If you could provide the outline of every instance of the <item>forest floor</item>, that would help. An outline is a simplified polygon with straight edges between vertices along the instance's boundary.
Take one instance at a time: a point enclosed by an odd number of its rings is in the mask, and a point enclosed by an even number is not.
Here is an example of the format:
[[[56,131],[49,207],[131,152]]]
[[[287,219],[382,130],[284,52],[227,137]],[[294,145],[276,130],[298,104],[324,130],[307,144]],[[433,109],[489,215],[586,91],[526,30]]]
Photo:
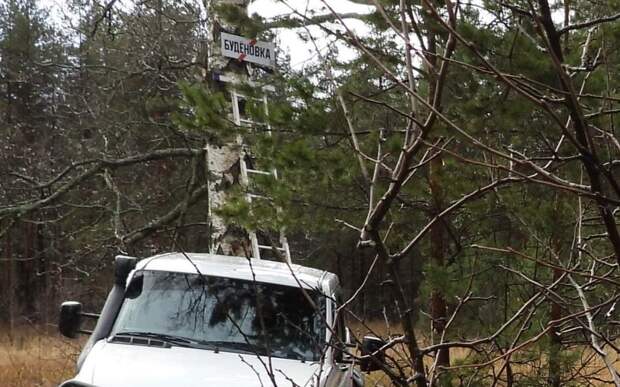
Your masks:
[[[48,330],[29,328],[16,329],[10,336],[9,330],[0,327],[0,387],[56,387],[61,382],[74,376],[75,362],[85,340],[70,340],[62,338],[55,330]],[[381,372],[374,372],[366,377],[368,387],[388,387],[392,385],[386,375]],[[596,382],[597,377],[606,378],[607,374],[600,361],[595,361],[593,365],[589,363],[588,368],[596,369],[591,373],[593,385],[608,385],[602,381]],[[467,350],[452,350],[451,355],[452,362],[458,362],[466,359],[469,354]],[[531,373],[532,368],[515,366],[517,380]],[[367,329],[352,329],[358,338]],[[373,331],[385,334],[385,330],[377,327]],[[393,353],[392,356],[399,357],[397,353]]]
[[[562,355],[571,371],[566,370],[564,376],[570,373],[575,378],[572,382],[563,385],[578,386],[607,386],[612,385],[609,373],[602,359],[598,356],[588,347],[575,347],[569,351],[564,351]],[[523,351],[511,358],[511,366],[515,385],[523,386],[547,386],[548,359],[537,351],[530,353]],[[492,385],[505,386],[506,373],[503,367],[503,361],[497,361],[491,366],[484,367],[484,371],[476,371],[468,367],[459,368],[451,372],[454,377],[451,382],[452,386],[468,385],[469,376],[477,375],[482,384],[473,385]],[[390,324],[380,321],[375,321],[370,323],[360,324],[352,324],[351,328],[354,336],[360,338],[370,332],[381,337],[394,337],[402,335],[402,330],[399,325]],[[450,352],[450,361],[453,366],[470,364],[483,363],[491,359],[481,357],[471,350],[463,348],[452,348]],[[385,373],[377,371],[366,375],[366,387],[388,387],[393,386]],[[400,364],[409,364],[404,347],[400,344],[386,354]],[[620,354],[607,347],[610,358],[616,369],[620,369]],[[420,332],[416,332],[422,346],[430,345],[430,338],[425,336]],[[427,371],[433,367],[433,361],[431,357],[424,357],[424,364]],[[494,376],[499,373],[503,374],[497,384],[493,384]]]

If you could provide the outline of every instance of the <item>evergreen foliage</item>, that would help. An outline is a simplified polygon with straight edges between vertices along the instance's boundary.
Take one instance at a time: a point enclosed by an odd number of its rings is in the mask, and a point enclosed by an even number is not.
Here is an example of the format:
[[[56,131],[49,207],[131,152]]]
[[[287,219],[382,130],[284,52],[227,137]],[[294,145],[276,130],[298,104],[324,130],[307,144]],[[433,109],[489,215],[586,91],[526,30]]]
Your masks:
[[[435,375],[442,384],[492,385],[493,381],[514,385],[584,385],[594,374],[607,380],[611,374],[590,370],[591,363],[606,367],[593,347],[613,354],[618,333],[616,304],[620,253],[612,240],[618,217],[619,113],[620,33],[619,0],[559,2],[550,4],[563,58],[558,66],[540,4],[523,1],[464,3],[451,10],[446,1],[377,1],[384,8],[359,17],[369,31],[355,41],[340,27],[338,18],[304,21],[297,15],[271,21],[228,4],[208,8],[246,36],[274,40],[274,28],[295,29],[313,43],[313,24],[342,44],[359,48],[353,60],[339,61],[337,45],[329,45],[317,62],[293,69],[282,54],[275,72],[253,67],[256,83],[271,85],[266,115],[260,87],[238,87],[246,98],[245,110],[257,125],[237,126],[230,118],[231,95],[209,76],[210,16],[201,1],[148,0],[105,12],[99,4],[75,0],[67,6],[74,29],[56,26],[35,0],[11,0],[0,4],[0,259],[0,322],[22,315],[43,322],[53,319],[50,304],[62,295],[93,293],[94,304],[101,303],[110,256],[119,251],[141,255],[171,250],[206,251],[211,232],[206,188],[213,177],[205,167],[205,144],[222,147],[242,136],[263,170],[277,169],[279,177],[258,176],[248,188],[229,181],[229,201],[212,212],[243,229],[287,229],[295,262],[337,272],[349,296],[366,283],[352,305],[350,319],[361,324],[385,318],[405,332],[406,349],[393,383],[421,385],[415,374]],[[420,368],[415,359],[437,360],[441,351],[427,349],[441,342],[453,342],[446,368]],[[563,31],[564,5],[569,4],[570,26],[610,16],[609,22]],[[401,16],[407,20],[414,61],[408,64],[406,47],[401,38]],[[401,184],[379,220],[370,227],[369,221],[397,183]],[[396,175],[414,138],[420,140],[406,167],[405,180]],[[269,198],[248,203],[244,196],[250,189]],[[585,133],[579,133],[578,112],[585,118]],[[449,28],[450,12],[456,12],[454,29]]]

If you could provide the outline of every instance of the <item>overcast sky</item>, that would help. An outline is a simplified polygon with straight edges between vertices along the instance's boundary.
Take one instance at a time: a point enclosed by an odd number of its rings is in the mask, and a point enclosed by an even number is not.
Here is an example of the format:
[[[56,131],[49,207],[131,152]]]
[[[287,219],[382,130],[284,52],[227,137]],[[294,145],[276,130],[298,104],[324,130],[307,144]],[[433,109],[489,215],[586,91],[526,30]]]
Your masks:
[[[293,67],[300,68],[306,61],[316,59],[316,53],[312,44],[306,43],[299,38],[296,32],[281,28],[278,32],[279,48],[290,54]],[[258,14],[266,18],[288,15],[292,12],[289,7],[281,1],[275,0],[254,0],[249,8],[249,12]],[[310,14],[321,14],[330,13],[321,0],[286,0],[286,3],[300,12]],[[352,12],[363,13],[368,13],[372,11],[373,7],[356,4],[346,0],[327,0],[328,4],[337,12],[342,13]],[[53,19],[59,17],[66,5],[66,0],[40,0],[43,6],[51,10]],[[318,27],[310,27],[311,33],[318,38],[320,48],[325,49],[329,42]],[[350,19],[345,22],[349,27],[355,31],[363,34],[365,30],[364,23]],[[345,60],[354,57],[355,52],[339,44],[340,59]],[[137,0],[120,0],[115,6],[130,6]]]
[[[306,43],[299,38],[296,33],[289,30],[279,30],[278,34],[280,41],[280,48],[291,54],[291,64],[295,67],[303,66],[306,61],[316,59],[316,52],[312,44]],[[271,18],[277,16],[287,15],[291,13],[290,7],[280,1],[274,0],[256,0],[250,5],[249,12],[258,14],[266,18]],[[312,13],[320,14],[331,13],[322,0],[288,0],[287,3],[303,14],[305,12],[309,15]],[[356,4],[346,0],[327,0],[328,4],[337,12],[342,13],[352,12],[363,13],[368,13],[372,11],[373,7]],[[311,33],[320,39],[320,48],[323,49],[327,46],[328,41],[318,27],[310,27]],[[362,22],[349,19],[350,20],[346,20],[347,26],[357,32],[362,33],[366,30]],[[351,58],[355,55],[354,51],[345,47],[340,44],[339,49],[340,59],[344,60]]]

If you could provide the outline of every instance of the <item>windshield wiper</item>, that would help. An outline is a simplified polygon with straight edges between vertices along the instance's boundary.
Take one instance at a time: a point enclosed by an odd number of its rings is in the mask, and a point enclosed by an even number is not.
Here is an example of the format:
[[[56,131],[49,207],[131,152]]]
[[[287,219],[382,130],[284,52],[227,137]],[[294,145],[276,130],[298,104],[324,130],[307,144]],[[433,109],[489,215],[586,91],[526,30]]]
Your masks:
[[[246,342],[215,341],[199,341],[200,344],[214,346],[216,351],[223,350],[230,350],[234,352],[240,352],[262,356],[267,356],[268,354],[267,348],[263,347],[259,345]],[[293,350],[277,350],[272,348],[271,356],[281,358],[297,360],[304,362],[307,360],[305,356]]]
[[[193,340],[185,337],[152,332],[130,331],[122,331],[117,333],[111,338],[120,337],[131,337],[150,338],[162,341],[174,345],[193,348],[212,349],[217,352],[222,349],[251,354],[264,355],[267,353],[266,349],[250,343],[244,342],[217,341],[201,340]]]
[[[263,355],[267,352],[265,349],[257,345],[245,342],[216,341],[206,340],[208,341],[200,341],[199,344],[214,346],[216,350],[224,349],[228,350],[239,351],[246,353],[253,354]]]
[[[114,335],[113,338],[119,336],[125,336],[147,338],[151,338],[155,339],[160,340],[167,343],[172,344],[179,346],[190,347],[195,347],[196,342],[184,337],[152,332],[129,331],[127,332],[119,332]]]

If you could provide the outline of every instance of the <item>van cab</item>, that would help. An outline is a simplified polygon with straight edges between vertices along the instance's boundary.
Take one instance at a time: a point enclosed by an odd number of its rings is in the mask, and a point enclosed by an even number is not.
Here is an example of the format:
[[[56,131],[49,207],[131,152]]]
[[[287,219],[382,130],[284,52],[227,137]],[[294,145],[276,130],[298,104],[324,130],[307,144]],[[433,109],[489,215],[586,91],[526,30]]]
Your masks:
[[[221,386],[231,387],[280,386],[349,387],[364,386],[363,376],[354,366],[347,349],[350,339],[338,306],[340,287],[337,276],[329,272],[292,264],[238,257],[191,253],[170,253],[139,260],[133,257],[117,256],[115,262],[115,281],[100,315],[83,313],[80,302],[65,302],[61,307],[59,329],[65,336],[74,337],[82,331],[82,319],[96,318],[97,322],[78,360],[76,377],[61,386],[134,387],[188,387]]]

